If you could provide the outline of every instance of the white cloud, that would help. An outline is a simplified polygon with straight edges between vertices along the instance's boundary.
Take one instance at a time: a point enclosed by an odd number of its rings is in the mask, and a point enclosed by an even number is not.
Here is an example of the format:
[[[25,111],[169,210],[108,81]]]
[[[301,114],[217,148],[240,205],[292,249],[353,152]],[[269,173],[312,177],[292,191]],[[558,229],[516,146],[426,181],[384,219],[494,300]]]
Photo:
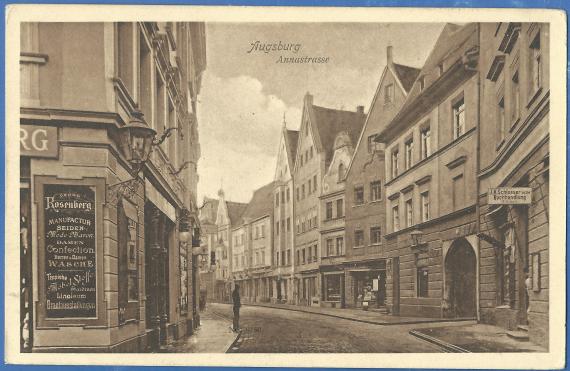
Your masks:
[[[261,81],[249,76],[241,76],[223,79],[206,72],[203,79],[198,116],[202,156],[199,162],[199,171],[200,179],[198,192],[200,199],[206,195],[212,197],[216,195],[222,180],[227,199],[248,202],[253,190],[273,180],[273,173],[284,113],[285,112],[289,128],[298,127],[301,116],[301,109],[297,107],[288,107],[278,96],[265,94]]]

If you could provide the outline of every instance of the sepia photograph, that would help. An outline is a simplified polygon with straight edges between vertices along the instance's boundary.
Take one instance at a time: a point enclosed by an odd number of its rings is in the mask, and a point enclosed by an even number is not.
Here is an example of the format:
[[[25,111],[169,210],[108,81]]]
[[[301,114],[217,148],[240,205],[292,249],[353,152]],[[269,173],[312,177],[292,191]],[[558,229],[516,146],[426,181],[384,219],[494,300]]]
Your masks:
[[[481,365],[494,354],[505,355],[503,363],[488,363],[499,368],[527,367],[514,354],[552,360],[542,368],[564,360],[565,262],[565,211],[550,209],[550,191],[565,196],[565,16],[555,12],[525,11],[473,17],[478,13],[421,13],[418,20],[372,12],[377,17],[342,16],[322,10],[268,10],[267,20],[259,8],[244,18],[224,8],[182,7],[178,14],[167,7],[142,6],[142,15],[120,11],[110,20],[84,6],[77,17],[58,18],[64,6],[44,18],[24,7],[6,19],[14,34],[7,54],[8,88],[13,105],[7,121],[7,138],[20,137],[8,145],[6,237],[14,247],[19,234],[19,256],[13,247],[6,257],[6,297],[7,348],[15,363],[53,363],[57,357],[105,353],[78,362],[124,353],[108,363],[199,364],[199,354],[209,354],[211,364],[235,355],[245,365],[276,365],[254,354],[291,355],[274,360],[287,367],[293,353],[318,366],[321,353],[337,353],[340,367],[385,367],[380,358],[403,353],[434,355],[434,367],[446,367],[444,353],[485,353]],[[372,364],[340,360],[354,353],[377,354]],[[550,153],[555,139],[557,151],[551,176]]]

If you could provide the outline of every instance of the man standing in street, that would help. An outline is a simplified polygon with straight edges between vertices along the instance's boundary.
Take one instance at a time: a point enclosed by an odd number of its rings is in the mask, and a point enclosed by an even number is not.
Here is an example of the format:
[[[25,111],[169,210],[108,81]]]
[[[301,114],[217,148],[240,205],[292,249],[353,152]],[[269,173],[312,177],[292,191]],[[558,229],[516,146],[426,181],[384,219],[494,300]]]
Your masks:
[[[241,304],[240,300],[239,285],[236,284],[234,290],[232,294],[233,308],[234,317],[233,318],[233,329],[235,332],[239,331],[239,313]]]

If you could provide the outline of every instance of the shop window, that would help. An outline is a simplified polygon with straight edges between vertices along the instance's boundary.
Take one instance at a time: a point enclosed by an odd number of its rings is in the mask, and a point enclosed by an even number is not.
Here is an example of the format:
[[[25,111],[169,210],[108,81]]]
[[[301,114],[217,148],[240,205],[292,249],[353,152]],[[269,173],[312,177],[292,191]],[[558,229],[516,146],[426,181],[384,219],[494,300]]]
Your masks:
[[[341,292],[340,287],[341,275],[327,275],[325,280],[326,288],[325,295],[326,293],[325,300],[328,301],[341,301]]]
[[[417,279],[416,283],[417,287],[417,297],[428,297],[428,270],[426,267],[422,267],[417,269]]]
[[[118,289],[119,323],[123,323],[128,320],[134,319],[138,319],[138,260],[137,237],[137,221],[138,217],[136,209],[133,205],[125,201],[119,204],[117,210],[118,259]]]
[[[381,182],[379,181],[374,181],[370,183],[370,200],[373,201],[377,201],[381,199]]]

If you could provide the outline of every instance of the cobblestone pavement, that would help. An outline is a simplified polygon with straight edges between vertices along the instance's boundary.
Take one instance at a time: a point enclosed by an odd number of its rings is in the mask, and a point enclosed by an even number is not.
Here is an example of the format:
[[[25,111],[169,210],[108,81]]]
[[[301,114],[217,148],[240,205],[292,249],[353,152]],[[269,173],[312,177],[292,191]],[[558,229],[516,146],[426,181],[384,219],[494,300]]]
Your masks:
[[[374,325],[314,314],[263,307],[247,306],[242,306],[240,318],[240,326],[242,330],[240,338],[230,352],[245,353],[374,353],[390,352],[394,353],[409,352],[441,352],[440,348],[411,336],[407,333],[417,325],[406,325],[390,326]],[[230,319],[232,315],[231,305],[225,304],[208,304],[211,311]],[[436,325],[441,327],[442,323],[428,324],[426,326]]]

